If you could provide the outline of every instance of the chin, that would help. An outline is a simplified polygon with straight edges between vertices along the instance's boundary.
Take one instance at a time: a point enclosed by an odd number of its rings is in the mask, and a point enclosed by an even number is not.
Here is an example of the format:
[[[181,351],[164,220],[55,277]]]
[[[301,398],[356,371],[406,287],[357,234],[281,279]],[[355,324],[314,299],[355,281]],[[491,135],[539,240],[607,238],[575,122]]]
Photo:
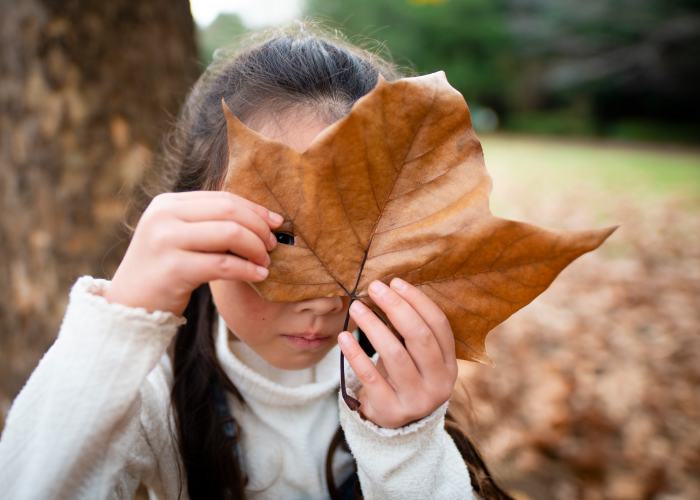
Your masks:
[[[270,363],[277,368],[284,370],[302,370],[310,368],[316,365],[327,355],[328,351],[321,353],[296,353],[284,358],[276,360]]]

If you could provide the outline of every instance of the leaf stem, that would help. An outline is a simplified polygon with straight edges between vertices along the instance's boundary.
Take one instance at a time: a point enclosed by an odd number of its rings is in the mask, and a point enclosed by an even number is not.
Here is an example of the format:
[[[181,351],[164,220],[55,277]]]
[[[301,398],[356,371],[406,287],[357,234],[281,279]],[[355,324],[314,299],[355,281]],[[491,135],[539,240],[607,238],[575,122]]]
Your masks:
[[[341,390],[342,396],[349,409],[356,412],[361,404],[358,400],[348,395],[346,390],[344,366],[344,356],[341,349],[340,361],[341,381]],[[360,268],[355,286],[350,296],[350,302],[346,316],[343,331],[347,331],[350,315],[349,317],[350,307],[355,299],[354,297],[358,287],[367,258],[370,246],[372,241],[370,239]]]
[[[350,410],[355,411],[360,407],[361,403],[356,399],[352,397],[347,394],[345,381],[344,362],[344,356],[341,349],[340,360],[341,386],[341,391],[343,399]],[[349,307],[346,315],[343,331],[347,331],[350,316],[349,315]],[[350,306],[355,299],[351,298],[349,306]]]

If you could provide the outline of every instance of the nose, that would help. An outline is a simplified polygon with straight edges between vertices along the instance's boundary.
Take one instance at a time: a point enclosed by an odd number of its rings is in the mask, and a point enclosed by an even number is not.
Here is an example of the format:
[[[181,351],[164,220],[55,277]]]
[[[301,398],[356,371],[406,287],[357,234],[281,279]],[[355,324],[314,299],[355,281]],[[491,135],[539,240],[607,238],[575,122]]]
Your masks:
[[[343,310],[344,306],[342,298],[338,296],[333,297],[324,297],[309,299],[297,302],[294,306],[294,312],[299,313],[309,312],[315,315],[320,316],[339,313]]]

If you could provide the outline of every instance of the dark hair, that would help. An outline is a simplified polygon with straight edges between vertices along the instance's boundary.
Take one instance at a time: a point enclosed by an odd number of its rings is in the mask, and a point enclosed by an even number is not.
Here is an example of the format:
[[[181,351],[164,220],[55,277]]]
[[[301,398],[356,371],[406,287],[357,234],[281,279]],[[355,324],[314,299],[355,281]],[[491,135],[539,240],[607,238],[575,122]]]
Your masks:
[[[135,212],[139,215],[153,196],[168,191],[214,190],[221,186],[227,165],[227,138],[226,123],[221,104],[222,97],[237,117],[250,125],[255,120],[312,107],[327,124],[346,116],[354,102],[374,88],[380,73],[390,82],[401,76],[396,67],[371,53],[352,46],[337,34],[331,35],[305,23],[298,23],[289,28],[265,32],[248,42],[248,49],[216,53],[214,61],[194,86],[160,155],[156,157]],[[215,354],[213,329],[215,310],[208,285],[204,284],[195,290],[184,313],[187,323],[179,328],[172,351],[174,378],[171,399],[177,428],[175,432],[186,475],[188,493],[192,500],[205,499],[245,499],[245,479],[225,437],[210,395],[210,385],[217,377],[225,389],[242,399],[232,382],[225,375]],[[477,462],[479,485],[484,477],[491,482],[482,461]],[[461,444],[468,443],[472,461],[476,451],[463,433]],[[489,495],[484,498],[509,498]],[[476,486],[480,493],[489,491]],[[471,465],[470,474],[475,478]]]

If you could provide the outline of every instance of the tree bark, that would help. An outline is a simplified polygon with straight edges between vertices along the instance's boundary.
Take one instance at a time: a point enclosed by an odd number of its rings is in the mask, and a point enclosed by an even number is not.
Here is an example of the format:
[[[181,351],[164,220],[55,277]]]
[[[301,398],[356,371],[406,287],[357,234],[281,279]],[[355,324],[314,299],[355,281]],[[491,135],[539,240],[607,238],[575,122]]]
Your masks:
[[[66,307],[70,285],[81,275],[111,277],[122,257],[129,237],[122,224],[128,198],[151,154],[199,72],[194,37],[194,27],[188,0],[0,0],[0,227],[0,430],[12,401],[45,351],[53,343]]]

